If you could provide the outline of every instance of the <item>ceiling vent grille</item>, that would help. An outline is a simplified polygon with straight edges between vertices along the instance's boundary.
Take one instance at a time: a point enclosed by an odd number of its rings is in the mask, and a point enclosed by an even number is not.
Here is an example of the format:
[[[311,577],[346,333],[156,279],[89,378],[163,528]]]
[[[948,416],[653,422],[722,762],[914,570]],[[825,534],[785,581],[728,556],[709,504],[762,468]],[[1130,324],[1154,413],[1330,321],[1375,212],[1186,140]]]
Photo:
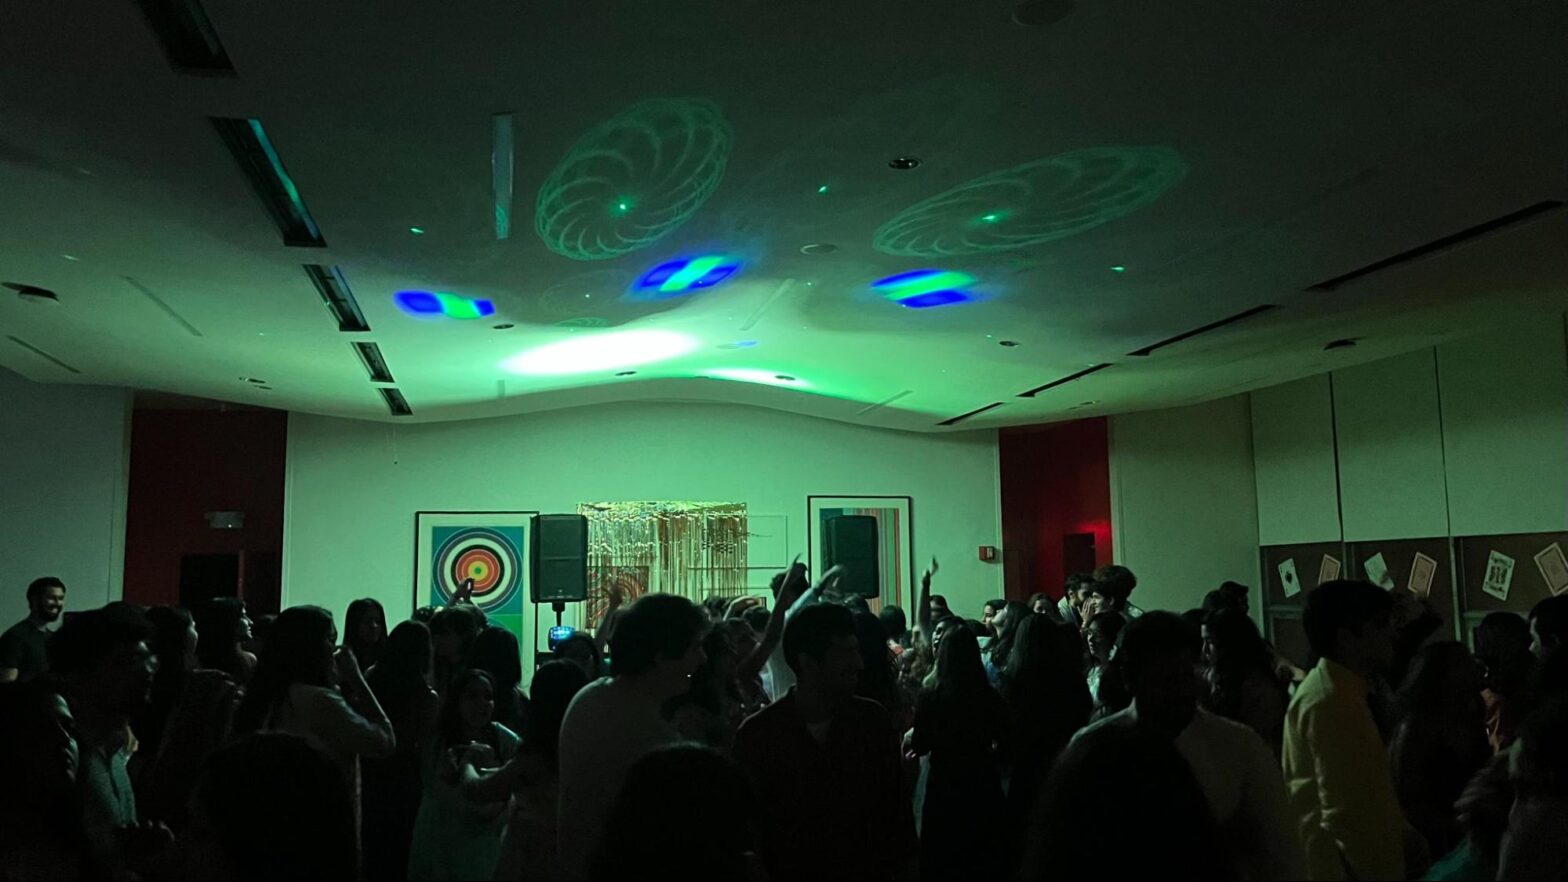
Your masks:
[[[171,66],[180,72],[214,76],[234,76],[236,72],[201,3],[197,0],[137,0],[137,4],[158,40]]]
[[[8,335],[8,339],[19,346],[63,369],[73,374],[81,374],[79,370],[47,352],[15,336]]]
[[[372,342],[359,342],[352,345],[367,371],[372,382],[389,384],[395,381],[385,360],[377,344]]]
[[[256,119],[211,118],[212,123],[281,233],[285,245],[300,247],[324,247],[326,243],[304,201],[260,121]]]
[[[1158,350],[1245,320],[1278,307],[1274,304],[1264,304],[1174,336],[1134,351],[1127,355],[1135,357],[1146,357]]]
[[[940,426],[951,426],[999,407],[1003,406],[1004,402],[996,402],[977,409],[943,421],[937,424]]]
[[[338,267],[315,264],[304,264],[303,268],[338,325],[339,332],[367,332],[371,330],[358,304]]]
[[[1025,398],[1031,398],[1042,392],[1068,384],[1113,366],[1110,362],[1092,366],[1019,394],[1018,397]]]
[[[412,410],[402,393],[397,388],[383,387],[378,389],[392,415],[397,416],[408,416],[412,414]]]
[[[1510,228],[1534,221],[1546,214],[1563,208],[1564,202],[1548,199],[1526,207],[1383,259],[1308,287],[1308,292],[1329,292],[1368,276],[1404,265],[1463,245]]]

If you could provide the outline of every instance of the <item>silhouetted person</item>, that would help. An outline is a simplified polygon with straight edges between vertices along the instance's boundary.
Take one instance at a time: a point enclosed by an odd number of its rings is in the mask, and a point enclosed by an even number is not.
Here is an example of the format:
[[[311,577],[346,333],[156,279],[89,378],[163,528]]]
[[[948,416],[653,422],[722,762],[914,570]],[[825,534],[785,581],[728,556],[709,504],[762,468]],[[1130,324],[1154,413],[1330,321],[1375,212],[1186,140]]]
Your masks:
[[[400,880],[406,877],[413,828],[422,797],[422,760],[436,725],[441,701],[431,685],[433,650],[428,628],[415,620],[398,624],[389,636],[380,662],[366,674],[366,680],[392,725],[396,742],[395,752],[387,757],[362,759],[363,836],[366,878],[377,880]]]
[[[1492,755],[1485,734],[1485,710],[1481,694],[1481,678],[1475,661],[1463,644],[1449,641],[1427,645],[1416,656],[1395,701],[1400,717],[1389,749],[1397,793],[1407,822],[1425,838],[1430,856],[1440,859],[1460,843],[1463,833],[1453,807],[1472,777]]]
[[[1277,757],[1282,751],[1285,710],[1288,704],[1288,691],[1277,677],[1273,653],[1250,618],[1240,608],[1230,607],[1207,613],[1202,624],[1206,687],[1203,704],[1211,712],[1246,725],[1262,737]]]
[[[793,689],[741,724],[734,755],[755,781],[763,815],[763,860],[772,879],[889,879],[910,862],[916,843],[910,804],[903,792],[898,737],[884,707],[854,694],[863,664],[851,612],[835,604],[805,606],[786,626],[783,642],[786,660],[797,678]]]
[[[1532,638],[1531,651],[1540,659],[1544,661],[1551,653],[1568,644],[1568,593],[1541,600],[1532,609],[1529,616]]]
[[[1332,581],[1313,589],[1307,596],[1304,625],[1312,651],[1321,658],[1297,690],[1287,711],[1283,763],[1291,810],[1299,820],[1308,863],[1308,879],[1404,879],[1403,823],[1388,758],[1369,704],[1370,682],[1391,667],[1394,651],[1393,601],[1385,590],[1366,582]]]
[[[196,605],[192,612],[200,638],[197,651],[199,667],[223,671],[241,685],[247,684],[257,665],[257,656],[244,649],[244,644],[253,638],[253,624],[242,601],[233,597],[216,597]]]
[[[681,596],[655,593],[641,596],[621,612],[611,640],[611,677],[596,681],[577,693],[561,725],[559,849],[564,875],[572,880],[585,877],[612,804],[628,771],[646,752],[678,741],[679,735],[661,714],[665,702],[687,690],[690,675],[704,662],[700,639],[708,623],[703,610]]]
[[[1483,679],[1482,699],[1485,708],[1487,737],[1493,752],[1501,752],[1511,744],[1515,731],[1529,709],[1531,683],[1538,661],[1530,650],[1532,637],[1528,620],[1516,613],[1499,611],[1485,615],[1474,634],[1476,659],[1481,667]]]
[[[379,601],[372,598],[362,598],[351,602],[345,614],[343,636],[343,645],[353,652],[362,669],[368,671],[379,661],[388,637],[388,629],[384,609]]]
[[[476,638],[470,656],[471,667],[489,674],[495,686],[495,721],[515,732],[521,732],[524,725],[527,701],[520,687],[522,677],[521,650],[517,636],[507,629],[495,626],[486,626]]]
[[[66,593],[64,583],[56,577],[40,577],[29,584],[26,594],[30,614],[0,635],[0,682],[26,680],[48,669],[46,643],[52,632],[50,628],[61,617]]]

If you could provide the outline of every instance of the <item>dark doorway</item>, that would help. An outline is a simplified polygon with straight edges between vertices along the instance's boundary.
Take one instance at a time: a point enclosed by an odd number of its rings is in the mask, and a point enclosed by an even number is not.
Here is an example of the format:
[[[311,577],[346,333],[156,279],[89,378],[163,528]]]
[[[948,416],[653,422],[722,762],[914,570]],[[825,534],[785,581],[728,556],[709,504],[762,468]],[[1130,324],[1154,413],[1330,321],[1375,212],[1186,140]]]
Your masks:
[[[239,595],[240,557],[239,553],[221,553],[217,554],[191,554],[182,556],[180,567],[179,604],[190,610],[201,602],[214,597]]]
[[[1062,549],[1063,571],[1061,575],[1064,582],[1067,576],[1077,573],[1091,573],[1096,567],[1095,535],[1091,533],[1075,533],[1062,535]]]

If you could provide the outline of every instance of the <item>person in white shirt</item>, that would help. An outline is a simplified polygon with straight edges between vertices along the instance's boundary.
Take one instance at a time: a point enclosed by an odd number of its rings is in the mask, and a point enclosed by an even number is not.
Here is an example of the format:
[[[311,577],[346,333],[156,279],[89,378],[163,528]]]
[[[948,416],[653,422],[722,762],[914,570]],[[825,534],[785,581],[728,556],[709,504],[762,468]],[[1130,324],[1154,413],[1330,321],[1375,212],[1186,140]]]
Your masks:
[[[708,623],[703,610],[681,596],[655,593],[643,596],[622,611],[610,640],[611,676],[597,680],[576,694],[561,725],[559,752],[559,856],[565,879],[586,879],[608,814],[630,769],[645,753],[680,740],[677,731],[661,714],[664,703],[689,689],[689,677],[705,661],[700,641]]]
[[[1074,745],[1110,730],[1138,729],[1169,738],[1190,767],[1228,846],[1238,875],[1241,879],[1282,880],[1303,878],[1306,868],[1303,850],[1288,813],[1283,776],[1275,756],[1259,735],[1247,727],[1199,708],[1201,639],[1195,628],[1170,612],[1151,612],[1128,623],[1115,650],[1133,700],[1131,706],[1081,730],[1074,738]]]

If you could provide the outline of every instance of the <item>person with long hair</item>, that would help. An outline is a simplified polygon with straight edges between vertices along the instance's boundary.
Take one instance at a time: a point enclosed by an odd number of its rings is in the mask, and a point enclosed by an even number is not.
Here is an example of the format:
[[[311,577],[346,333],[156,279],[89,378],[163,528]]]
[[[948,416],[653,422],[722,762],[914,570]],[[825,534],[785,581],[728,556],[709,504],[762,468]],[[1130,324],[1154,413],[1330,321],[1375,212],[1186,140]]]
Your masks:
[[[476,755],[468,751],[462,759],[462,791],[466,799],[477,804],[490,804],[510,798],[506,831],[493,878],[500,880],[552,880],[558,878],[559,866],[557,845],[558,825],[559,739],[562,720],[574,696],[590,682],[579,666],[567,661],[557,659],[540,666],[531,683],[530,712],[526,722],[520,749],[504,767],[490,774],[475,767]]]
[[[912,722],[913,703],[899,683],[894,666],[894,658],[888,647],[888,637],[879,618],[868,612],[854,612],[857,641],[862,657],[863,666],[856,690],[856,695],[875,701],[883,706],[893,718],[895,726],[899,731],[905,731]]]
[[[1104,715],[1124,709],[1130,700],[1115,675],[1107,676],[1116,643],[1128,620],[1122,614],[1113,610],[1106,610],[1090,614],[1082,630],[1087,656],[1086,682],[1098,714]]]
[[[987,642],[983,656],[983,667],[992,686],[996,686],[1001,672],[1006,666],[1018,628],[1027,617],[1033,615],[1028,605],[1019,601],[1008,601],[993,619],[996,636]]]
[[[367,684],[351,651],[336,647],[338,634],[331,613],[319,606],[294,606],[280,613],[259,663],[236,714],[234,730],[241,734],[262,730],[279,730],[314,737],[333,757],[349,783],[354,809],[357,846],[360,811],[360,756],[385,757],[395,752],[396,740],[392,724]]]
[[[520,737],[495,720],[495,685],[487,672],[472,669],[455,672],[441,710],[436,736],[426,750],[424,794],[415,823],[410,852],[408,876],[410,880],[457,880],[490,878],[500,856],[505,823],[505,798],[482,803],[466,798],[461,789],[463,767],[472,763],[493,770],[510,761],[519,749]]]
[[[1389,750],[1396,789],[1406,821],[1425,838],[1431,857],[1443,857],[1461,842],[1463,833],[1452,807],[1476,772],[1484,765],[1492,752],[1485,738],[1485,710],[1481,695],[1481,676],[1475,661],[1464,644],[1451,641],[1431,644],[1419,650],[1394,701],[1399,716]]]
[[[1486,711],[1486,726],[1489,743],[1495,752],[1503,752],[1511,744],[1515,730],[1528,711],[1532,700],[1531,684],[1539,662],[1530,649],[1532,638],[1529,621],[1516,613],[1499,611],[1485,615],[1474,633],[1475,656],[1482,669],[1484,685],[1482,696]]]
[[[920,867],[925,878],[1000,878],[1007,868],[999,849],[991,848],[991,840],[1003,817],[1004,799],[997,759],[998,747],[1006,742],[1006,707],[988,681],[976,637],[963,627],[945,636],[938,653],[935,685],[918,696],[909,747],[918,755],[930,754],[930,771],[925,794],[920,835]]]
[[[193,612],[196,628],[199,635],[197,650],[199,667],[223,671],[242,687],[247,684],[258,664],[257,656],[244,649],[244,644],[253,638],[252,623],[243,601],[234,597],[215,597],[194,606]]]
[[[384,608],[380,602],[372,598],[360,598],[350,603],[346,611],[343,638],[343,645],[353,652],[363,670],[368,671],[378,663],[388,638],[388,629]]]
[[[396,752],[386,757],[362,759],[364,816],[363,829],[366,877],[370,879],[402,880],[406,878],[411,837],[423,793],[421,764],[426,746],[434,731],[441,703],[430,682],[434,652],[428,627],[414,620],[399,624],[389,635],[380,662],[365,675],[368,684],[392,723],[396,742]]]
[[[683,740],[702,744],[727,754],[733,746],[734,737],[743,718],[740,694],[734,678],[739,657],[734,641],[728,631],[716,624],[709,627],[702,640],[704,661],[691,675],[688,689],[666,703],[664,712]]]
[[[1057,758],[1076,731],[1087,725],[1094,706],[1081,670],[1081,638],[1077,627],[1036,614],[1028,617],[1019,627],[1008,662],[1000,677],[1000,692],[1008,708],[1011,731],[1009,742],[1010,770],[1006,812],[1013,862],[1021,860],[1021,847],[1028,837],[1026,826],[1040,791]]]
[[[902,608],[893,604],[884,604],[877,615],[888,638],[888,647],[895,657],[899,656],[913,644],[913,636],[909,630],[907,616]]]
[[[495,687],[495,720],[516,734],[523,730],[528,703],[520,685],[522,677],[521,652],[517,636],[508,629],[492,625],[484,628],[475,639],[470,656],[471,668],[489,673]]]
[[[1211,712],[1246,725],[1261,736],[1277,757],[1282,751],[1285,711],[1288,704],[1288,690],[1277,678],[1273,654],[1250,618],[1238,608],[1221,608],[1207,614],[1202,625],[1205,693],[1202,704]]]

